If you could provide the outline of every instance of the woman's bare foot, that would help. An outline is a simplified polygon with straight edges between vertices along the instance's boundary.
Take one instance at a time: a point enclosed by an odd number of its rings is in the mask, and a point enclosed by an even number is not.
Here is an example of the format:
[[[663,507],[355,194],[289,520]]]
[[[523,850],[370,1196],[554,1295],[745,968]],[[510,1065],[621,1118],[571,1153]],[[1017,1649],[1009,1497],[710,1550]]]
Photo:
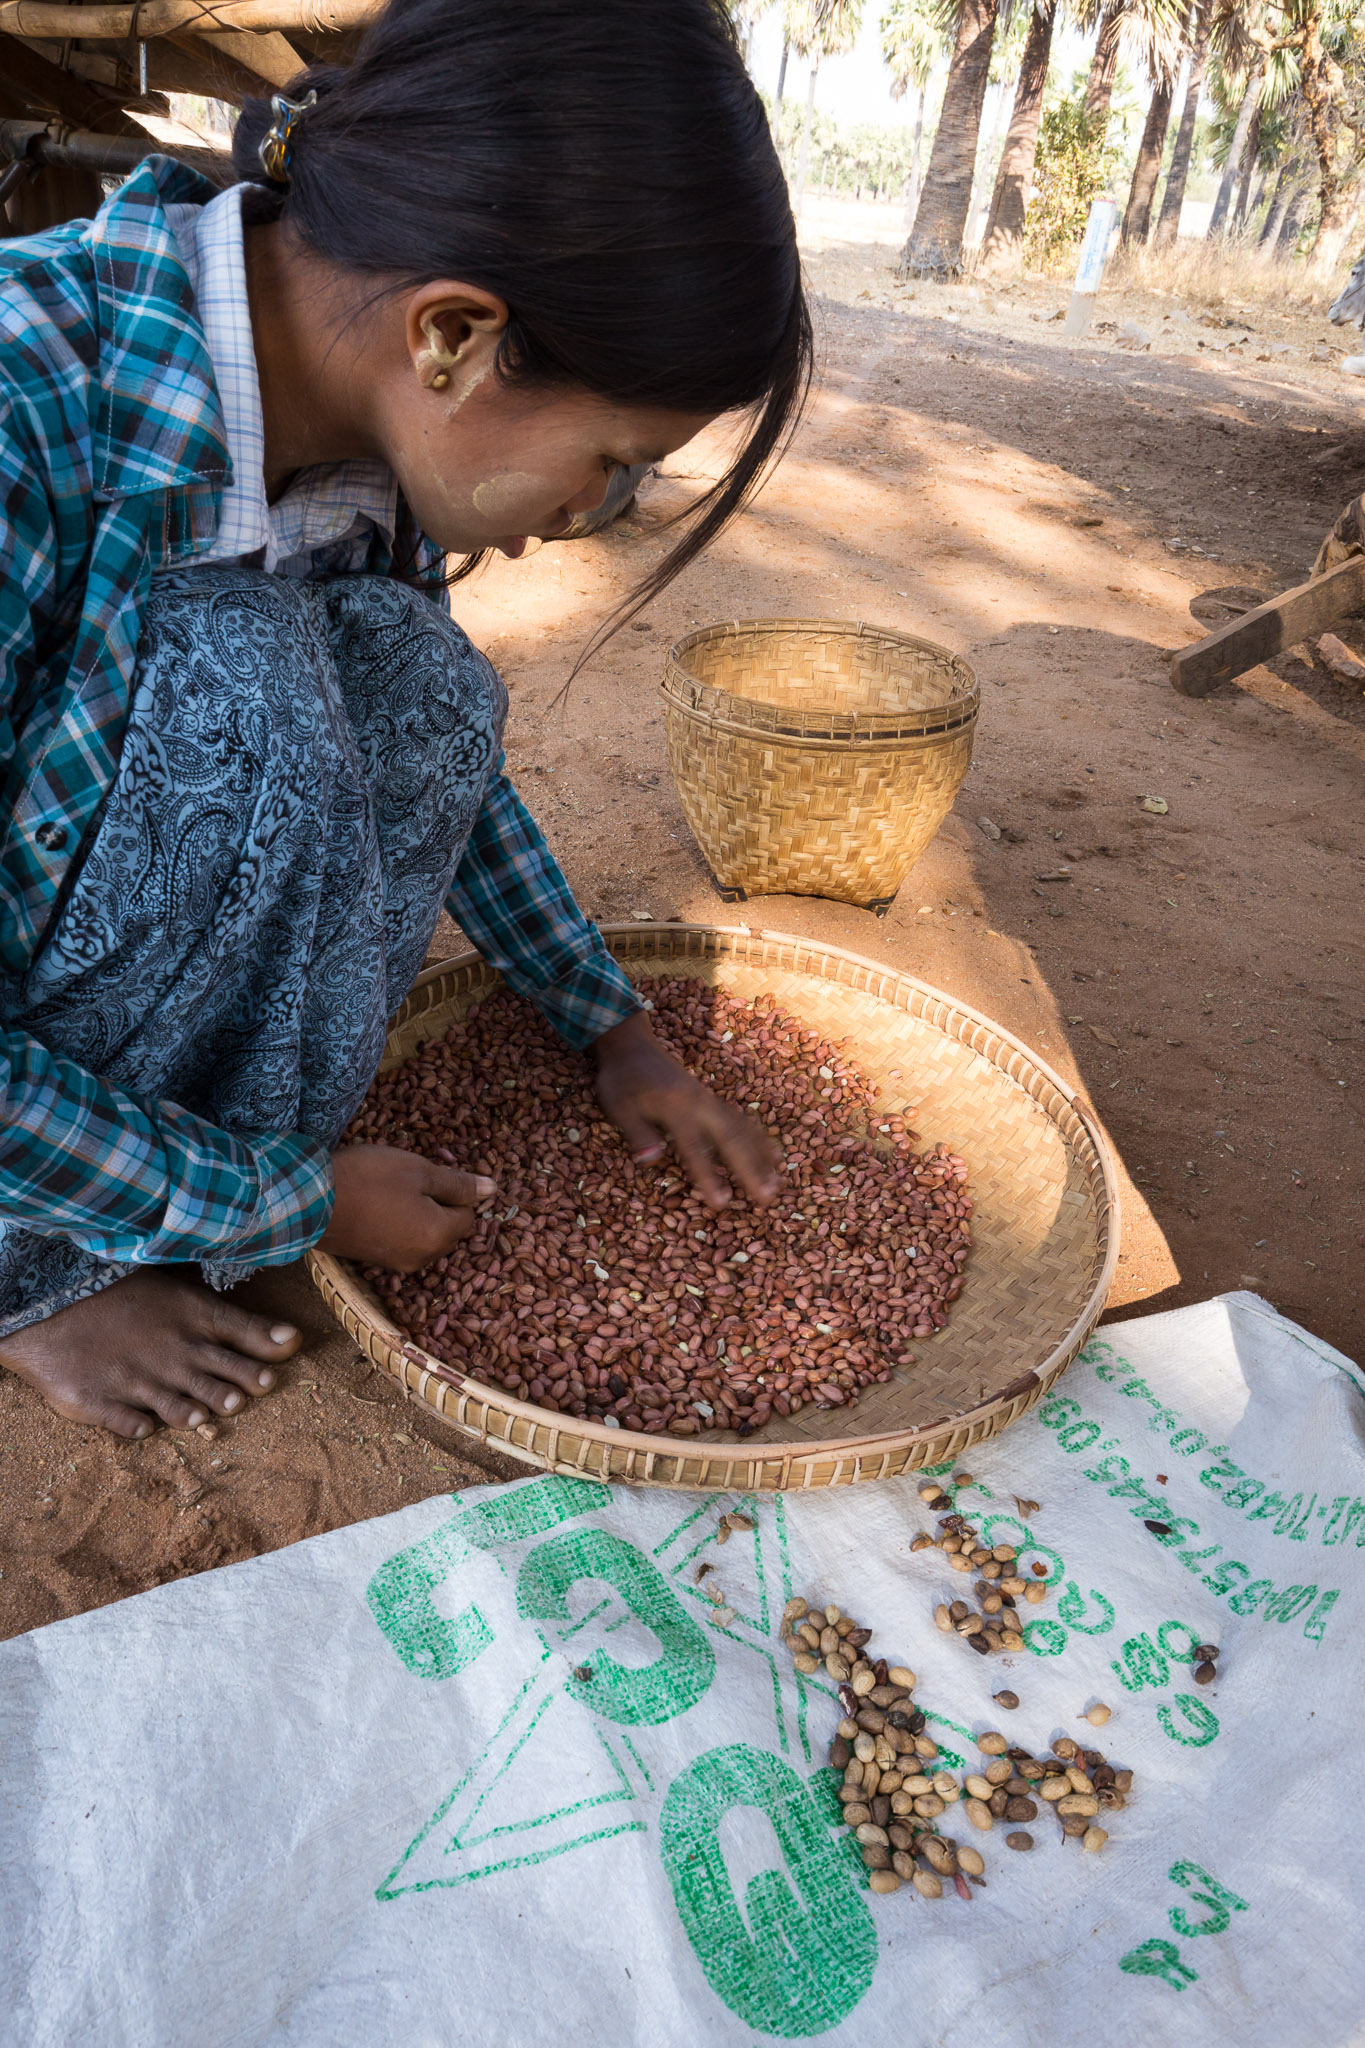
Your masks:
[[[267,1392],[276,1382],[272,1367],[294,1354],[301,1338],[294,1326],[249,1313],[180,1271],[150,1269],[133,1275],[0,1341],[0,1364],[33,1385],[58,1414],[72,1421],[99,1425],[123,1437],[144,1438],[161,1422],[190,1427],[243,1409],[247,1396]]]

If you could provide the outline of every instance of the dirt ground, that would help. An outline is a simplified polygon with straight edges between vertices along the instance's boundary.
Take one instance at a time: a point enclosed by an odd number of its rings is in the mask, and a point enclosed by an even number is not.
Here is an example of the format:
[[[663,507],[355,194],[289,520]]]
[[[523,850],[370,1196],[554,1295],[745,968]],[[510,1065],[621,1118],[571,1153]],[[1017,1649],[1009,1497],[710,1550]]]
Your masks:
[[[1066,287],[1039,281],[977,297],[960,288],[896,288],[872,209],[813,208],[806,239],[821,328],[821,385],[790,455],[756,505],[720,545],[558,696],[588,633],[667,544],[660,527],[713,470],[720,444],[686,450],[609,535],[498,564],[456,594],[456,615],[502,667],[512,690],[509,764],[591,914],[750,923],[812,935],[910,970],[996,1017],[1081,1086],[1104,1120],[1124,1169],[1125,1235],[1110,1316],[1165,1308],[1245,1285],[1353,1356],[1364,1351],[1365,1183],[1360,1136],[1365,699],[1310,659],[1285,658],[1202,703],[1173,694],[1164,654],[1230,615],[1205,593],[1270,592],[1302,579],[1326,526],[1365,482],[1365,392],[1313,352],[1355,340],[1289,309],[1236,353],[1196,344],[1227,337],[1152,295],[1100,301],[1096,320],[1135,320],[1155,337],[1135,352],[1106,331],[1070,343],[1059,332]],[[974,763],[954,811],[884,922],[841,904],[785,897],[729,909],[718,901],[671,787],[656,689],[668,644],[690,626],[727,617],[799,614],[875,620],[949,644],[976,663],[985,689]],[[137,1447],[55,1421],[18,1382],[0,1380],[0,1634],[17,1631],[516,1467],[472,1461],[455,1434],[405,1403],[332,1327],[299,1268],[254,1286],[255,1297],[304,1321],[310,1342],[280,1391],[211,1437],[165,1432]],[[1365,621],[1340,634],[1365,651]]]

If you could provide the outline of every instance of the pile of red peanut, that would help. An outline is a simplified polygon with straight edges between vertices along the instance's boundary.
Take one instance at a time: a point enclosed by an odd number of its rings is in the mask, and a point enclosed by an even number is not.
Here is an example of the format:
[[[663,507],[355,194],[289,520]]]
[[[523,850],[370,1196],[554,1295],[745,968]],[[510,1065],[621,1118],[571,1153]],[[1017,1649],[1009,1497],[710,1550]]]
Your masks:
[[[905,1115],[878,1111],[877,1093],[847,1054],[764,997],[747,1003],[689,977],[650,984],[657,1035],[714,1091],[761,1120],[781,1146],[783,1191],[767,1211],[739,1197],[717,1214],[694,1193],[675,1164],[638,1166],[595,1102],[588,1063],[557,1040],[530,1004],[502,990],[474,1006],[464,1021],[377,1080],[351,1129],[352,1138],[407,1147],[495,1177],[499,1193],[465,1244],[421,1273],[364,1272],[393,1317],[428,1353],[464,1373],[548,1410],[639,1431],[687,1436],[718,1429],[747,1433],[809,1406],[841,1408],[912,1360],[911,1342],[941,1328],[960,1287],[971,1240],[965,1161],[942,1148],[917,1156]]]

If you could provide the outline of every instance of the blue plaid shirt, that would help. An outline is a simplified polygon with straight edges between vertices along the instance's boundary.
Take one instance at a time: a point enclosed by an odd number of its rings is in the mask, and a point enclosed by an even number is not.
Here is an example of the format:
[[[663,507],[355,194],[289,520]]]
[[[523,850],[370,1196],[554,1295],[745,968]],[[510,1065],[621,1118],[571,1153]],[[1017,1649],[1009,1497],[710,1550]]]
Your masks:
[[[71,222],[37,237],[0,242],[0,772],[6,781],[0,838],[0,965],[16,976],[30,965],[116,771],[132,691],[141,616],[153,571],[202,556],[213,546],[222,494],[232,475],[222,410],[191,290],[164,209],[172,203],[208,203],[214,189],[183,165],[151,156],[90,222]],[[212,1257],[267,1264],[292,1260],[326,1228],[333,1192],[329,1158],[319,1141],[298,1133],[229,1134],[171,1103],[138,1098],[52,1053],[21,1029],[0,1029],[0,1213],[32,1230],[63,1235],[106,1260],[160,1262]],[[447,904],[476,947],[576,1045],[585,1046],[639,1007],[639,998],[576,903],[539,830],[503,774],[494,779]],[[394,565],[386,537],[376,530],[367,570],[387,574]],[[403,546],[437,556],[408,523]]]

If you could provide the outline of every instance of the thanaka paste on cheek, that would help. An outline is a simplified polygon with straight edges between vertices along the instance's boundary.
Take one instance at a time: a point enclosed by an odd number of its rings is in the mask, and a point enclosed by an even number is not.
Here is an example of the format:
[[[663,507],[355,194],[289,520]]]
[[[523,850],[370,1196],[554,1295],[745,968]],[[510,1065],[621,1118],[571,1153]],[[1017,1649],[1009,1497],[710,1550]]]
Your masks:
[[[472,493],[472,504],[481,515],[492,518],[526,509],[552,493],[553,485],[549,479],[525,472],[509,472],[494,477],[476,485]]]

